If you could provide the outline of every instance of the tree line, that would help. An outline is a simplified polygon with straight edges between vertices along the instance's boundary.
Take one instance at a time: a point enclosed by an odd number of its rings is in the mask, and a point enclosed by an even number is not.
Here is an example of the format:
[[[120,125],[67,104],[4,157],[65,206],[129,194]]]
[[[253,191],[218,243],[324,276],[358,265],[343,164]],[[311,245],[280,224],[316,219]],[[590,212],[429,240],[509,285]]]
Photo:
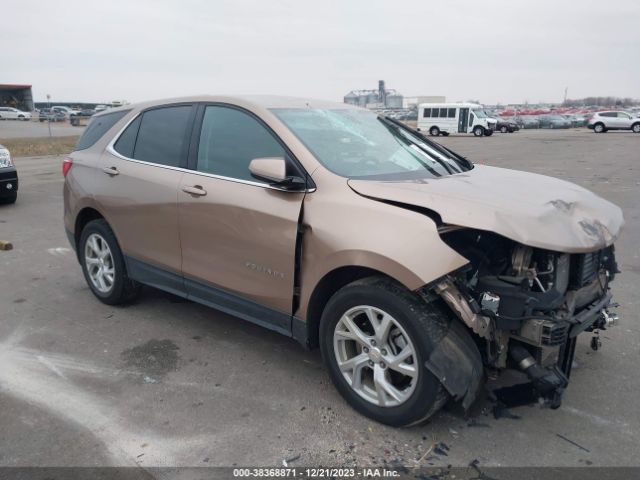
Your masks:
[[[606,96],[604,97],[587,97],[580,99],[568,99],[564,101],[562,105],[566,107],[595,106],[630,106],[640,104],[640,100],[627,97],[620,97]]]

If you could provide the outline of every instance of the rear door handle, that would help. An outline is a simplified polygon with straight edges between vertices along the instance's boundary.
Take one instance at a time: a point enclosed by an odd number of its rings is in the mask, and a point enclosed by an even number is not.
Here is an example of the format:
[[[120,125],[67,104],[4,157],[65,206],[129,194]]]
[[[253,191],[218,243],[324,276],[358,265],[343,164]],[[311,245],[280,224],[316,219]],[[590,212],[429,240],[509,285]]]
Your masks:
[[[103,170],[104,173],[111,176],[115,176],[119,174],[119,172],[117,168],[115,167],[107,167],[103,168]]]
[[[195,186],[184,186],[182,187],[182,191],[191,195],[196,196],[204,196],[208,193],[204,190],[202,186],[198,185],[193,185]]]

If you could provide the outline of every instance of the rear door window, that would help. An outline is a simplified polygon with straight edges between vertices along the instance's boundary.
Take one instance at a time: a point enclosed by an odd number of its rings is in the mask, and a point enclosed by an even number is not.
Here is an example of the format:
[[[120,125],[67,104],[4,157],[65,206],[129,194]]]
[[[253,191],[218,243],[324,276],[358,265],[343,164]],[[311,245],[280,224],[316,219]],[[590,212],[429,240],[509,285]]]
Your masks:
[[[184,157],[187,133],[187,129],[192,111],[192,105],[181,105],[166,107],[156,108],[143,113],[137,134],[132,158],[157,164],[176,167],[180,166]],[[123,150],[126,144],[122,145]]]
[[[130,111],[128,110],[101,115],[93,118],[78,141],[75,147],[75,151],[86,149],[92,146],[126,114]]]
[[[131,122],[120,136],[114,145],[115,150],[122,155],[128,158],[133,158],[134,147],[142,117],[140,114],[133,122]]]

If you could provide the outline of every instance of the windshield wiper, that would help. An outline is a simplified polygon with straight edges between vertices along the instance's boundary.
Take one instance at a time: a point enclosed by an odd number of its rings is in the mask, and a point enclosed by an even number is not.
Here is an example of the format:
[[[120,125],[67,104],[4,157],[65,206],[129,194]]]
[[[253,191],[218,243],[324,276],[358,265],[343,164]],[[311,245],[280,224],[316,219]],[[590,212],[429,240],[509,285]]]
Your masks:
[[[470,170],[474,168],[474,164],[468,159],[433,141],[426,137],[420,132],[395,119],[384,116],[377,117],[388,123],[390,123],[403,130],[408,132],[423,141],[431,147],[439,151],[445,155],[452,157],[452,160],[457,163],[461,167]]]
[[[413,146],[417,147],[420,151],[424,153],[431,159],[435,162],[442,166],[449,174],[453,174],[448,166],[443,163],[438,159],[435,158],[418,145],[412,142],[407,138],[393,131],[399,128],[395,125],[385,121],[385,117],[379,116],[378,118],[389,131],[393,134],[396,141],[401,142],[410,147]],[[438,177],[443,176],[419,158],[417,157],[415,153],[412,153],[415,159],[426,169],[435,176]]]

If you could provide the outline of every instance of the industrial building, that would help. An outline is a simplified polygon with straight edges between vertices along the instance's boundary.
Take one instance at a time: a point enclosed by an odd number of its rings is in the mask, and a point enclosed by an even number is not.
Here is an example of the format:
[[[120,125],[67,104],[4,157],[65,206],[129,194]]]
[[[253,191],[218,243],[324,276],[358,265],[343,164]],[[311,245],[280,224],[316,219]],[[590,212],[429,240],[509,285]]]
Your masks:
[[[419,104],[426,103],[446,103],[446,96],[414,96],[412,97],[404,97],[403,102],[403,108],[407,109],[411,109],[416,108]]]
[[[32,90],[32,85],[14,84],[0,84],[0,106],[5,107],[12,107],[24,111],[34,111],[34,106]]]
[[[343,99],[344,103],[371,109],[403,109],[403,96],[393,89],[386,89],[384,80],[378,82],[378,90],[354,90],[345,95]]]

